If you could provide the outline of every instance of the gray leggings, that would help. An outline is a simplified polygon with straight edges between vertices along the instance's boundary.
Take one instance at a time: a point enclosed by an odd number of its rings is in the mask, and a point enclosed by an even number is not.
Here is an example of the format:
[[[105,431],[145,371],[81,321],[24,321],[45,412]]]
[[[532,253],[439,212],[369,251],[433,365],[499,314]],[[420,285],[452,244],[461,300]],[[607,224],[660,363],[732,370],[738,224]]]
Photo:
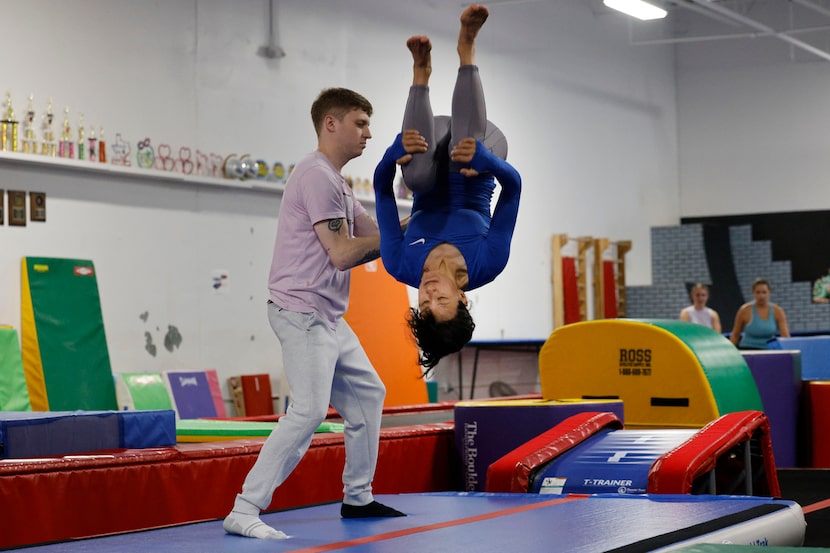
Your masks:
[[[405,184],[416,193],[427,192],[433,188],[437,180],[438,160],[439,156],[448,156],[454,145],[464,138],[471,137],[484,141],[487,124],[485,99],[477,65],[464,65],[459,68],[452,100],[452,116],[433,116],[429,93],[429,87],[425,85],[413,85],[410,89],[403,120],[402,130],[416,129],[427,139],[428,149],[426,153],[413,156],[413,160],[402,168]]]

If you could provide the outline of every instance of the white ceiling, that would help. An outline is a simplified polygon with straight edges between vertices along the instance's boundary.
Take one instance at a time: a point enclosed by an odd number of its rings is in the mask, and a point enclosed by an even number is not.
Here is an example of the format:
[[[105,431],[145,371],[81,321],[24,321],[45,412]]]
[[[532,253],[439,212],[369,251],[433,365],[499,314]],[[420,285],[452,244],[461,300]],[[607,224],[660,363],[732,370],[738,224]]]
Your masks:
[[[630,29],[631,42],[638,45],[676,43],[685,43],[765,39],[777,40],[794,51],[798,59],[830,61],[830,1],[826,0],[649,0],[668,11],[668,16],[661,20],[641,22],[631,18]],[[597,15],[613,11],[603,5],[602,0],[590,0],[594,11]]]

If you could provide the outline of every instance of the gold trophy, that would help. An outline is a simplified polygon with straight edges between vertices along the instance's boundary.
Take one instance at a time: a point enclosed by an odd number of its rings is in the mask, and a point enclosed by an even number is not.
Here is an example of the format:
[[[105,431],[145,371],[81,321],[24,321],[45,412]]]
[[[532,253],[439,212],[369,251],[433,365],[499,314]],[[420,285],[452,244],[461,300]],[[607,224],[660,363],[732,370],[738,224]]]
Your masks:
[[[52,107],[52,99],[50,96],[46,112],[43,116],[41,129],[42,133],[41,154],[53,157],[57,156],[57,150],[54,132],[52,127],[54,118]]]
[[[59,146],[59,157],[66,158],[74,158],[74,143],[72,139],[71,126],[69,118],[69,108],[65,107],[64,112],[63,129]]]
[[[84,117],[83,113],[79,113],[78,140],[78,159],[82,160],[86,159],[86,149],[85,138],[84,121]]]
[[[98,162],[98,140],[95,135],[95,130],[94,126],[90,126],[90,132],[88,152],[88,157],[91,162]]]
[[[0,150],[5,151],[18,152],[18,122],[14,118],[14,112],[12,106],[11,92],[7,90],[6,97],[6,109],[4,114],[4,118],[0,121],[0,131],[2,134],[0,137]]]
[[[99,131],[98,146],[98,161],[101,163],[107,163],[106,142],[104,132],[104,128],[100,127]]]
[[[25,153],[36,153],[36,141],[34,128],[35,112],[33,105],[33,94],[29,95],[27,109],[23,129],[22,152]]]

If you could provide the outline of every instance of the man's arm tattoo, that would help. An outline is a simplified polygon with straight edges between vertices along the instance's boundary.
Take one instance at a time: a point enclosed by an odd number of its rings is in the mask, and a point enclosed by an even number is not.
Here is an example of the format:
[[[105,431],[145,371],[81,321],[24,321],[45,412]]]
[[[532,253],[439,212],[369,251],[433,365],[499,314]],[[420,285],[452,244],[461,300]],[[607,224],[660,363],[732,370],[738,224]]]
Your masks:
[[[343,219],[330,219],[328,222],[328,226],[329,230],[335,233],[339,233],[343,223]]]
[[[380,249],[374,249],[367,252],[363,257],[356,265],[360,265],[379,258],[380,256]]]

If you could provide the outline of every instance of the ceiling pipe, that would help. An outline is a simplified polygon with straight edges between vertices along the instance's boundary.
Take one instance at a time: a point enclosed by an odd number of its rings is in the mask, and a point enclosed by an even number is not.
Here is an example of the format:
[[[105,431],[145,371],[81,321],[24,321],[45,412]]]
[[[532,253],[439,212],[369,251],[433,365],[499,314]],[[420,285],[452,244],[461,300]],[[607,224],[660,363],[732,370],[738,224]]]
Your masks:
[[[285,57],[286,53],[281,47],[276,44],[275,35],[275,31],[274,0],[269,0],[268,11],[268,19],[269,23],[268,34],[268,45],[260,46],[257,51],[257,55],[269,59],[277,59]]]
[[[740,23],[731,18],[728,18],[696,5],[690,0],[672,0],[669,4],[697,13],[724,24],[730,25],[736,27],[741,27]]]
[[[747,26],[754,28],[762,33],[779,39],[825,60],[830,61],[830,53],[791,36],[785,33],[776,31],[772,28],[759,22],[731,10],[709,0],[690,0],[695,4],[723,16],[730,18]]]
[[[702,42],[724,40],[749,39],[768,37],[773,35],[773,33],[765,32],[746,32],[742,33],[723,34],[713,35],[707,35],[688,37],[680,37],[660,39],[649,39],[632,42],[635,45],[659,45],[681,43],[687,43]],[[830,30],[830,25],[825,25],[821,26],[792,29],[778,33],[791,35],[795,34],[806,33],[821,32]]]
[[[823,15],[830,17],[830,10],[822,6],[817,5],[809,0],[790,0],[791,2],[812,10]]]

